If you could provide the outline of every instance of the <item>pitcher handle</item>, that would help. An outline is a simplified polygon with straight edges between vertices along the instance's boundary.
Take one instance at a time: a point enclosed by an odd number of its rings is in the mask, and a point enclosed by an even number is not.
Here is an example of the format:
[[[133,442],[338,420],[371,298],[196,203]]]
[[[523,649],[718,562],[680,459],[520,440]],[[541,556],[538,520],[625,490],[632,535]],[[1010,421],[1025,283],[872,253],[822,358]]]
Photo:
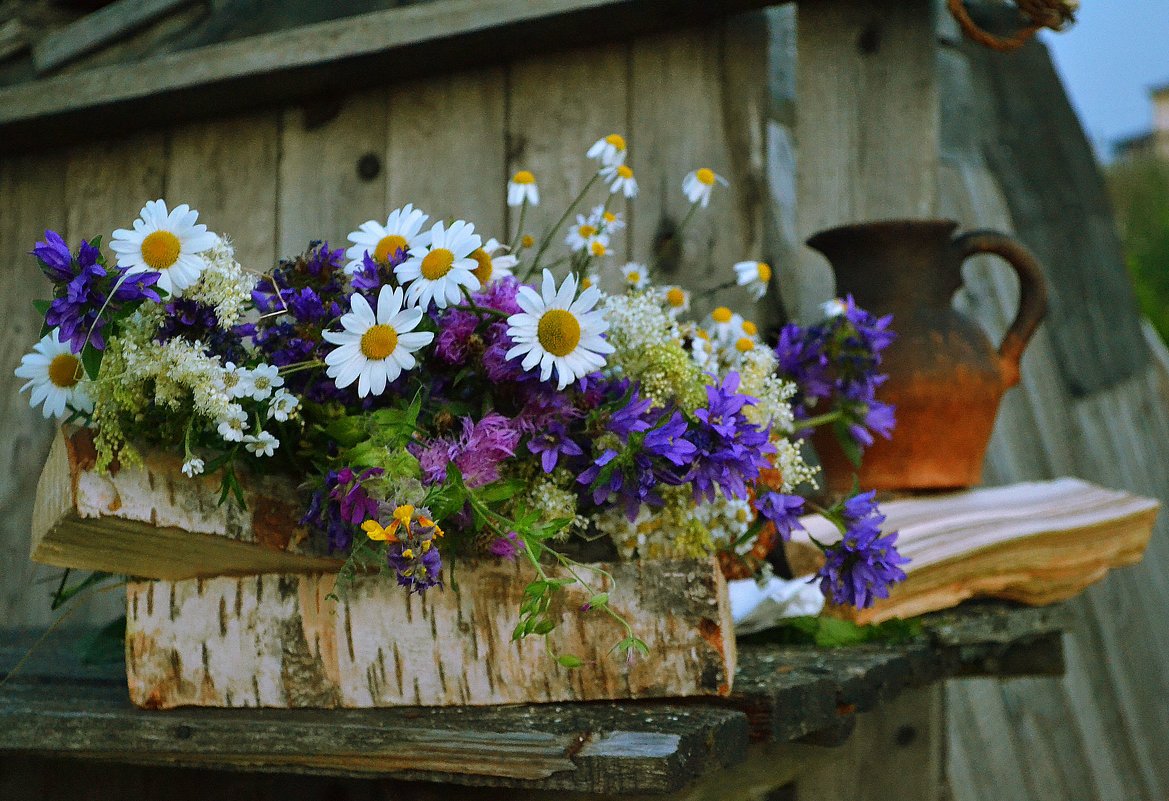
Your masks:
[[[951,244],[951,252],[960,263],[977,254],[994,254],[1008,262],[1017,273],[1020,284],[1019,310],[997,349],[1005,388],[1010,388],[1018,383],[1020,376],[1020,361],[1026,347],[1046,313],[1047,307],[1047,285],[1039,262],[1029,249],[1012,237],[993,230],[975,230],[956,237]]]

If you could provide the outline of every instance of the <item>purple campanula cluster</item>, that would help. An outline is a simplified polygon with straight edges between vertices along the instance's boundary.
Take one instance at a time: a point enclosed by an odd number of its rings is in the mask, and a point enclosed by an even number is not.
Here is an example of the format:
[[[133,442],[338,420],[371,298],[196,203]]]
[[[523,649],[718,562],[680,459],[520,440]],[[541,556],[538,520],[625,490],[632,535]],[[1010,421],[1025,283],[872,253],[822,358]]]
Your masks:
[[[800,496],[785,494],[777,492],[769,492],[754,500],[753,506],[760,516],[774,526],[781,539],[785,541],[790,540],[792,532],[796,530],[805,530],[799,518],[804,514],[805,500]]]
[[[695,499],[713,500],[717,486],[727,498],[747,498],[749,484],[759,477],[760,471],[771,466],[767,456],[775,453],[776,449],[770,441],[770,429],[752,424],[742,413],[744,407],[755,403],[755,399],[737,392],[740,380],[738,373],[730,372],[721,385],[706,387],[708,405],[695,411],[698,424],[692,436],[697,449],[690,479],[693,483]]]
[[[844,502],[840,515],[845,529],[842,540],[825,548],[826,562],[815,576],[820,580],[821,591],[836,604],[845,604],[867,609],[876,599],[888,597],[890,585],[907,578],[901,566],[909,562],[896,549],[897,532],[882,534],[880,527],[886,518],[877,508],[874,491],[856,495]]]

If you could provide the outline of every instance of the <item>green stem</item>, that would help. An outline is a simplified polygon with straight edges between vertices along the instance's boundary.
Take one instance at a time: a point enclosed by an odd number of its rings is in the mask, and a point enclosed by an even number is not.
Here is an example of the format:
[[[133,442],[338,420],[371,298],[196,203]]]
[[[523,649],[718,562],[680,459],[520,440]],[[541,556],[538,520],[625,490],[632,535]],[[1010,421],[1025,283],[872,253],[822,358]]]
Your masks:
[[[817,427],[838,421],[842,418],[843,414],[839,409],[834,411],[802,420],[796,420],[794,424],[798,430]]]
[[[572,212],[593,186],[599,178],[599,172],[594,174],[574,200],[569,205],[554,226],[547,231],[538,249],[532,264],[524,278],[525,281],[538,271],[541,259],[557,232],[567,220]]]
[[[704,299],[724,290],[737,286],[737,280],[731,280],[705,290],[695,296],[699,299]]]
[[[510,246],[511,252],[516,252],[517,246],[521,243],[523,233],[524,225],[528,203],[526,195],[522,203],[517,227],[515,234]]]
[[[325,366],[325,362],[318,359],[313,359],[289,365],[280,369],[278,375],[284,376],[299,372],[306,370],[317,368]]]
[[[483,316],[491,316],[499,318],[506,318],[510,316],[506,313],[495,309],[481,307],[475,303],[469,291],[465,285],[460,285],[460,288],[465,298],[468,305],[466,307],[458,306],[454,308],[471,312]]]

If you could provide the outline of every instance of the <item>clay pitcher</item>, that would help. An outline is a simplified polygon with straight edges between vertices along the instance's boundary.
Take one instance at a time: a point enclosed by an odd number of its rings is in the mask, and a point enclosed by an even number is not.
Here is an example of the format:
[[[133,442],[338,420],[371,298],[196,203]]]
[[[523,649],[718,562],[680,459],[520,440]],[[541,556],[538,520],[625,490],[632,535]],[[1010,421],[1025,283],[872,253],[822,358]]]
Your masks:
[[[946,220],[905,220],[855,224],[819,232],[807,242],[826,256],[835,271],[838,296],[852,294],[859,305],[879,316],[893,314],[892,328],[899,337],[886,351],[883,367],[890,376],[876,397],[895,406],[897,423],[890,441],[880,438],[865,452],[859,472],[848,461],[829,430],[819,428],[813,440],[823,464],[828,489],[837,493],[849,490],[857,473],[862,489],[909,490],[966,488],[980,483],[984,457],[1002,395],[1019,381],[1021,355],[1046,311],[1046,286],[1039,263],[1026,247],[1005,234],[983,230],[956,235],[957,223]],[[952,297],[962,285],[961,265],[968,257],[984,253],[999,255],[1017,272],[1021,289],[1019,310],[997,350],[977,323],[952,307]]]

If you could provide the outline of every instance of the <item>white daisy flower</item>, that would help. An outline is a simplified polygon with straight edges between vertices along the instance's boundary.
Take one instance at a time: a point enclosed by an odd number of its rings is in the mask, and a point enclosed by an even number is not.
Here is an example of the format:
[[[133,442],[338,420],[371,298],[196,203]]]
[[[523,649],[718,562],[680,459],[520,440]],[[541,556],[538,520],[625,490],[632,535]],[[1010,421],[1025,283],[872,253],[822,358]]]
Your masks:
[[[493,281],[505,277],[512,276],[514,267],[518,264],[518,259],[515,255],[508,253],[509,247],[492,237],[481,247],[471,253],[471,258],[478,264],[472,272],[482,287]]]
[[[625,139],[620,135],[614,133],[596,141],[587,152],[587,157],[598,161],[606,167],[623,163],[627,152]]]
[[[409,285],[406,297],[410,303],[427,309],[432,301],[440,308],[457,303],[461,297],[460,286],[474,292],[482,287],[474,272],[480,265],[470,254],[481,247],[481,237],[474,233],[474,225],[459,219],[447,229],[442,221],[436,222],[429,233],[429,243],[411,249],[410,259],[395,268],[395,274],[400,284]]]
[[[747,288],[752,297],[757,301],[765,295],[772,275],[772,268],[767,263],[759,261],[745,261],[734,264],[734,270],[737,276],[736,283]]]
[[[280,444],[279,440],[269,432],[265,431],[261,431],[258,435],[248,435],[244,437],[245,449],[257,457],[271,457]]]
[[[248,415],[239,404],[231,404],[225,414],[217,420],[217,430],[220,437],[227,442],[242,442],[245,435],[244,429],[248,422]]]
[[[637,195],[638,187],[633,171],[628,165],[622,164],[603,167],[599,172],[603,180],[607,183],[612,194],[623,193],[626,198],[632,198]]]
[[[527,170],[521,170],[516,172],[508,183],[507,203],[508,207],[518,207],[527,204],[533,206],[539,206],[539,191],[533,173]]]
[[[649,285],[648,271],[645,265],[634,262],[629,262],[621,268],[621,270],[626,286],[633,289],[643,289]]]
[[[722,348],[727,348],[734,344],[736,340],[743,336],[743,317],[723,305],[712,310],[706,328],[711,332],[714,342]]]
[[[589,248],[594,241],[599,241],[607,247],[610,241],[607,233],[603,233],[597,221],[578,214],[576,220],[576,225],[571,229],[566,237],[565,241],[571,251],[578,252]]]
[[[183,463],[181,470],[188,478],[192,478],[203,473],[205,468],[204,460],[195,456]]]
[[[341,317],[340,322],[344,330],[339,332],[325,330],[322,335],[326,341],[339,346],[326,356],[327,375],[334,379],[338,388],[345,388],[357,381],[359,397],[382,394],[389,383],[397,379],[402,372],[416,367],[414,352],[430,343],[435,335],[430,332],[413,332],[423,317],[423,309],[416,307],[403,308],[403,290],[385,285],[379,292],[376,314],[362,295],[356,293],[352,296],[350,312]]]
[[[297,397],[286,390],[282,388],[276,391],[270,404],[269,405],[267,415],[269,419],[274,419],[278,422],[284,422],[288,420],[292,414],[299,406],[299,401]]]
[[[370,220],[360,225],[357,231],[349,233],[348,240],[353,243],[344,254],[350,260],[345,269],[345,273],[352,274],[360,270],[364,264],[364,256],[368,252],[374,261],[385,265],[400,250],[408,251],[417,244],[424,244],[425,234],[420,234],[421,228],[428,218],[422,211],[414,208],[411,203],[390,213],[384,225],[374,220]]]
[[[128,268],[133,272],[156,271],[161,274],[156,286],[175,296],[197,281],[205,266],[205,261],[201,254],[215,246],[218,241],[217,235],[208,231],[206,225],[196,223],[199,213],[183,203],[168,213],[165,201],[160,199],[146,203],[131,229],[114,230],[109,247],[117,256],[117,266]]]
[[[276,365],[262,364],[250,370],[250,395],[253,400],[260,401],[264,400],[271,396],[274,390],[284,386],[284,380],[279,374],[279,369]]]
[[[662,288],[662,298],[666,307],[667,312],[673,319],[681,314],[689,311],[691,304],[691,294],[680,286],[672,285]]]
[[[593,309],[602,296],[596,287],[590,287],[576,297],[576,277],[570,274],[558,289],[551,271],[544,269],[541,295],[527,285],[520,287],[516,301],[523,311],[508,318],[508,335],[516,344],[506,354],[507,360],[523,355],[522,368],[529,372],[539,365],[541,381],[549,381],[555,368],[560,391],[581,377],[599,369],[605,365],[605,355],[613,352],[615,348],[601,336],[609,328],[601,311]]]
[[[847,310],[847,304],[841,298],[835,298],[821,304],[820,308],[827,319],[844,315]]]
[[[19,391],[31,390],[30,405],[34,408],[43,403],[43,417],[68,418],[71,410],[87,412],[93,410],[92,402],[87,393],[84,370],[79,358],[72,351],[69,341],[62,342],[59,337],[59,328],[54,328],[35,345],[32,353],[22,356],[20,365],[15,369],[15,376],[28,380]]]
[[[682,186],[684,194],[691,203],[699,203],[703,209],[707,207],[716,182],[724,186],[728,185],[727,180],[710,169],[704,167],[693,171],[685,176]]]

